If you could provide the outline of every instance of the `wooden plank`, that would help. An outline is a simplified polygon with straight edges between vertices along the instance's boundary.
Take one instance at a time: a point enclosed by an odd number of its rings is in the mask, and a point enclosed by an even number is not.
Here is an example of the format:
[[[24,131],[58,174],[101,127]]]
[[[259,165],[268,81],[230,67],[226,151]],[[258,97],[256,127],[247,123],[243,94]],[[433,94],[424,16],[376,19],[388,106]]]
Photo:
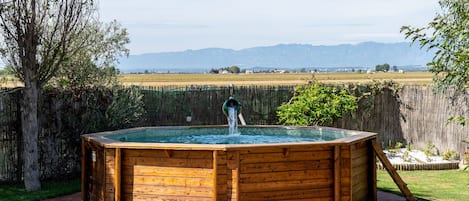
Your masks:
[[[341,200],[344,200],[344,198],[349,197],[353,197],[352,192],[352,161],[351,157],[352,153],[351,148],[349,145],[341,145],[340,148],[341,156],[339,160],[340,160],[340,165],[341,185],[340,192],[341,196]]]
[[[177,168],[181,167],[202,168],[213,168],[212,159],[187,159],[165,158],[159,158],[137,157],[128,157],[126,156],[123,161],[125,165],[130,165],[151,166],[174,167]]]
[[[325,169],[332,169],[332,161],[328,159],[324,159],[320,160],[299,161],[283,162],[261,163],[243,164],[239,169],[244,173],[252,173],[273,172],[280,172],[294,170],[302,170]]]
[[[362,147],[364,148],[355,149],[357,150],[352,151],[352,159],[359,158],[364,156],[368,157],[368,154],[373,151],[366,147]]]
[[[341,185],[341,176],[340,155],[340,147],[338,146],[334,146],[334,153],[333,157],[334,165],[334,187],[333,185],[334,193],[334,201],[339,201],[341,198],[341,191],[340,193]]]
[[[228,192],[227,199],[230,200],[238,200],[239,198],[239,187],[240,167],[240,155],[239,151],[230,151],[228,152],[227,153],[227,170],[228,168],[227,175],[227,186]]]
[[[121,200],[121,160],[121,150],[120,148],[116,148],[115,151],[115,155],[114,162],[115,160],[115,165],[114,170],[115,168],[114,183],[114,192],[115,192],[114,196],[114,200]]]
[[[255,192],[243,193],[240,198],[240,200],[251,200],[255,201],[276,200],[292,200],[296,199],[305,200],[313,200],[313,198],[319,198],[322,200],[331,200],[333,192],[332,192],[331,188],[318,188],[314,189],[297,189],[285,191],[283,190],[270,191],[262,192]]]
[[[283,151],[283,149],[289,149],[289,151],[296,152],[307,152],[326,151],[332,151],[333,146],[329,145],[324,145],[316,144],[318,145],[302,146],[296,146],[298,147],[293,146],[277,147],[270,147],[252,148],[243,150],[239,150],[241,155],[242,154],[246,154],[265,153],[278,153]]]
[[[212,173],[213,175],[212,169],[200,168],[181,168],[167,167],[145,166],[146,165],[141,166],[139,165],[131,166],[123,165],[123,174],[130,176],[134,175],[134,176],[138,175],[143,176],[152,176],[185,177],[208,178],[212,178]]]
[[[212,190],[214,190],[210,187],[189,187],[169,186],[165,186],[149,185],[136,184],[132,185],[123,185],[123,188],[130,188],[134,190],[132,191],[131,192],[135,195],[139,194],[141,195],[145,194],[150,195],[161,195],[182,196],[192,196],[193,200],[197,200],[198,197],[212,197]],[[126,191],[126,192],[130,192],[130,191]]]
[[[368,177],[369,179],[369,181],[368,182],[371,187],[370,192],[370,199],[373,200],[377,200],[377,171],[376,173],[377,168],[376,159],[376,155],[374,151],[370,151],[369,154],[369,158],[370,158],[368,166],[369,167],[369,173],[366,175],[372,175]],[[374,140],[369,141],[367,147],[371,150],[373,146],[372,147],[372,143],[376,143],[376,139],[372,139]]]
[[[217,180],[218,174],[218,161],[217,157],[218,155],[217,151],[213,151],[213,172],[212,176],[213,182],[213,193],[212,191],[213,200],[215,201],[217,200],[218,192]]]
[[[333,152],[329,151],[309,152],[291,152],[290,150],[288,157],[284,157],[283,152],[273,153],[266,153],[246,154],[242,154],[240,160],[240,162],[244,164],[251,163],[275,162],[294,161],[313,160],[330,159]]]
[[[359,168],[362,166],[366,166],[368,163],[368,158],[369,160],[368,156],[364,156],[362,157],[357,158],[353,159],[352,160],[352,169]]]
[[[408,201],[416,201],[416,199],[407,187],[407,185],[402,179],[392,165],[388,159],[385,155],[383,151],[376,141],[373,141],[372,144],[374,150],[376,154],[380,160],[383,164],[383,165],[390,175],[393,180],[399,188],[400,190],[404,195]]]
[[[307,170],[293,171],[277,172],[255,173],[248,173],[250,174],[244,173],[240,174],[239,183],[250,183],[267,182],[276,181],[297,180],[320,179],[328,179],[333,180],[333,169],[323,169],[321,170]]]
[[[189,177],[185,177],[163,176],[150,176],[147,175],[143,176],[124,176],[123,179],[123,183],[124,185],[128,185],[135,184],[165,186],[163,185],[170,186],[182,186],[205,187],[209,187],[214,185],[214,180],[211,178]]]
[[[81,143],[82,147],[82,159],[81,182],[81,199],[85,201],[86,200],[88,200],[87,196],[88,194],[89,188],[88,190],[88,185],[90,181],[88,179],[88,171],[92,171],[93,170],[88,170],[88,164],[90,163],[90,159],[88,155],[87,147],[87,143],[84,138],[81,139],[82,145]]]
[[[239,199],[240,195],[240,184],[239,186],[240,180],[240,165],[241,161],[240,152],[238,151],[235,152],[235,157],[236,169],[234,169],[233,176],[234,183],[232,184],[234,185],[233,189],[235,189],[234,194],[235,192],[235,199]]]
[[[124,196],[124,200],[141,201],[191,201],[195,200],[200,201],[212,201],[212,197],[197,197],[195,198],[191,196],[185,196],[179,195],[175,196],[167,195],[157,195],[133,194],[125,194]]]
[[[172,150],[171,158],[178,159],[212,159],[212,151],[206,151],[186,150]],[[139,149],[141,150],[135,149],[137,150],[131,149],[125,149],[125,153],[126,157],[138,157],[159,158],[168,158],[164,150],[152,149]]]
[[[322,179],[295,180],[286,180],[262,182],[252,183],[244,183],[240,182],[239,188],[242,193],[253,192],[277,191],[286,190],[312,189],[320,189],[327,188],[332,189],[333,183],[331,179],[326,179],[320,178]]]

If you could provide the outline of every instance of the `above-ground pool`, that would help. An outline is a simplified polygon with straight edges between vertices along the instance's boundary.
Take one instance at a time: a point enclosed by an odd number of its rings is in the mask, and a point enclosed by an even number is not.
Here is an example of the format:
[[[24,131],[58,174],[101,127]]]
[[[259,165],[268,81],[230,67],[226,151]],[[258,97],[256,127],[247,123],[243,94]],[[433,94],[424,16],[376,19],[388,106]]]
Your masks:
[[[258,200],[376,200],[376,165],[372,142],[377,139],[375,133],[320,127],[245,126],[238,129],[240,134],[228,135],[228,128],[223,126],[203,127],[164,127],[138,128],[84,135],[82,139],[83,152],[82,185],[83,200]]]

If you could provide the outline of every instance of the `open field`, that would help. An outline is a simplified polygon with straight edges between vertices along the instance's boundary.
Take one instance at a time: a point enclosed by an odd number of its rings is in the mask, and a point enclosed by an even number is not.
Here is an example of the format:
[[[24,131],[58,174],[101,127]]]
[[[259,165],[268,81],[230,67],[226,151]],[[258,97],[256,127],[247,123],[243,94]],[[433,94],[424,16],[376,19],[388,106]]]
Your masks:
[[[314,74],[308,73],[287,73],[283,74],[277,73],[236,74],[127,74],[119,75],[119,80],[126,86],[132,85],[147,86],[179,86],[202,85],[208,85],[223,86],[231,83],[238,86],[259,85],[293,85],[304,84],[313,79],[317,80],[324,83],[366,83],[375,80],[391,80],[405,84],[430,84],[432,80],[432,74],[427,72],[408,72],[406,73],[376,73],[372,74],[358,73],[318,73]],[[15,78],[10,76],[6,77],[0,77],[0,87],[19,87],[23,85]]]
[[[377,73],[373,74],[357,73],[319,73],[315,74],[307,73],[297,73],[275,74],[269,73],[265,74],[261,73],[257,74],[128,74],[120,75],[119,79],[126,85],[153,86],[164,86],[173,85],[177,86],[200,85],[215,85],[222,86],[231,83],[238,86],[253,85],[295,85],[307,83],[310,80],[315,79],[324,83],[362,83],[371,82],[374,80],[391,80],[405,84],[430,84],[432,79],[432,74],[427,72],[410,72],[408,73]]]

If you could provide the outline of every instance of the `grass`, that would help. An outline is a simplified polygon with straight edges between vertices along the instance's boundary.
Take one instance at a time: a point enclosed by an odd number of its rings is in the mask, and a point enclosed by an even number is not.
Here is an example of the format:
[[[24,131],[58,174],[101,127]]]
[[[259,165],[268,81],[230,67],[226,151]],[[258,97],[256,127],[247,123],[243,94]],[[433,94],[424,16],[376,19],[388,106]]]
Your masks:
[[[417,197],[421,199],[427,200],[450,201],[459,201],[468,200],[469,196],[469,190],[468,186],[469,180],[469,172],[458,170],[437,170],[435,171],[398,171],[399,174],[406,183],[411,192]],[[401,194],[399,190],[387,172],[383,170],[377,170],[377,177],[378,181],[377,184],[379,190],[391,192],[398,194]]]
[[[42,183],[42,190],[35,192],[26,192],[22,184],[16,184],[8,185],[4,184],[0,185],[0,201],[13,201],[11,200],[20,201],[38,201],[63,195],[71,194],[80,191],[80,177],[75,179],[68,180],[62,181],[48,181]]]

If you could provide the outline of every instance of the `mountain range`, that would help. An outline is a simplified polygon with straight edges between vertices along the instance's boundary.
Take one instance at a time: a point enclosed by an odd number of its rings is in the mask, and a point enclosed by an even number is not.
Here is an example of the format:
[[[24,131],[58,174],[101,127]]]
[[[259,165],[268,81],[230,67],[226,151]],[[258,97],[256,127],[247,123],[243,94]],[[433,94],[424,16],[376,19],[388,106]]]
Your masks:
[[[421,49],[416,45],[404,42],[398,43],[389,43],[365,42],[364,43],[354,44],[331,45],[327,46],[323,45],[317,46],[305,44],[281,44],[273,46],[256,47],[238,50],[218,48],[211,48],[196,50],[189,50],[176,52],[149,53],[137,55],[131,55],[126,58],[121,58],[117,68],[124,72],[141,72],[145,71],[156,72],[208,72],[211,68],[216,69],[224,67],[236,65],[243,69],[296,69],[305,68],[309,69],[318,68],[341,68],[345,67],[374,68],[375,65],[387,63],[392,66],[424,66],[434,57],[434,52]]]

